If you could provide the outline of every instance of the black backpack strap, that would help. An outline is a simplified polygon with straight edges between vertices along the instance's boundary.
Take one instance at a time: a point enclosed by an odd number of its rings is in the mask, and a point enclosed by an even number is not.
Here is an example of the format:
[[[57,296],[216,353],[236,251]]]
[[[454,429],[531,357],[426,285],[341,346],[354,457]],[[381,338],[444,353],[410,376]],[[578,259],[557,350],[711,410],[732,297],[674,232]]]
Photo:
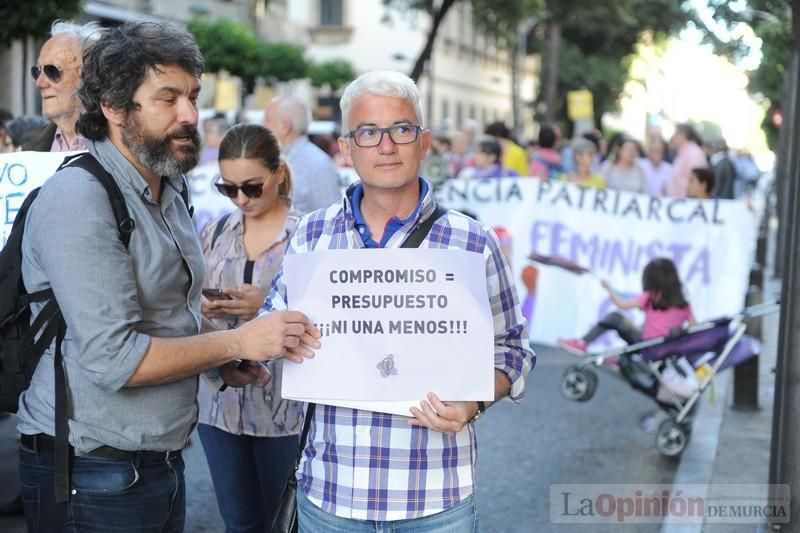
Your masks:
[[[41,329],[41,334],[32,347],[33,353],[42,353],[55,338],[54,374],[55,388],[55,443],[54,466],[55,499],[57,503],[69,501],[70,480],[69,475],[71,452],[68,436],[68,424],[66,380],[63,364],[62,347],[66,330],[66,325],[55,298],[50,298],[32,323],[23,340],[23,345],[27,345]]]
[[[87,152],[65,158],[58,170],[62,169],[69,166],[81,168],[94,176],[103,186],[108,195],[117,224],[121,241],[127,250],[130,241],[130,237],[135,227],[135,222],[129,215],[125,201],[121,191],[116,181],[97,160],[92,154]]]
[[[54,367],[55,377],[55,446],[54,463],[55,501],[59,503],[68,501],[70,493],[70,463],[72,455],[68,437],[68,426],[66,380],[61,347],[65,336],[66,324],[63,318],[59,315],[57,323],[57,331],[55,345]]]
[[[57,503],[68,502],[70,494],[70,463],[72,455],[68,435],[68,417],[66,379],[63,362],[62,347],[66,331],[66,325],[55,298],[51,298],[36,318],[34,325],[43,315],[48,324],[36,344],[36,348],[43,348],[55,337],[54,371],[55,391],[55,448],[54,461],[55,499]],[[125,200],[116,181],[91,153],[82,153],[65,158],[58,170],[68,167],[78,167],[93,175],[105,189],[109,199],[122,243],[127,250],[135,224],[134,220],[130,217]],[[38,330],[32,325],[30,332]]]
[[[47,301],[30,326],[21,340],[23,346],[31,345],[34,354],[41,354],[52,341],[56,334],[56,329],[51,325],[61,317],[59,308],[56,299],[52,298]],[[40,337],[36,338],[37,334]]]
[[[439,205],[437,205],[433,213],[424,221],[415,228],[406,238],[400,247],[405,248],[417,248],[428,234],[430,231],[434,222],[447,213],[448,210]]]
[[[216,242],[221,234],[224,228],[225,223],[230,217],[231,213],[226,213],[219,219],[217,223],[211,240],[210,249],[213,250]]]

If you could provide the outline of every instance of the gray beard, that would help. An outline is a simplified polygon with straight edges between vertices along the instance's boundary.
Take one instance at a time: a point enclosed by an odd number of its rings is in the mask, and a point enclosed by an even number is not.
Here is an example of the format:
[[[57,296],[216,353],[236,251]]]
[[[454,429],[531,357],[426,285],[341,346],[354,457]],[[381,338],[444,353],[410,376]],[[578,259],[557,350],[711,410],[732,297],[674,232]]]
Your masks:
[[[158,176],[174,176],[187,172],[196,166],[199,160],[199,147],[181,147],[180,152],[186,156],[182,159],[176,156],[170,149],[171,138],[163,139],[149,139],[140,135],[126,127],[122,132],[122,139],[124,143],[142,165]]]

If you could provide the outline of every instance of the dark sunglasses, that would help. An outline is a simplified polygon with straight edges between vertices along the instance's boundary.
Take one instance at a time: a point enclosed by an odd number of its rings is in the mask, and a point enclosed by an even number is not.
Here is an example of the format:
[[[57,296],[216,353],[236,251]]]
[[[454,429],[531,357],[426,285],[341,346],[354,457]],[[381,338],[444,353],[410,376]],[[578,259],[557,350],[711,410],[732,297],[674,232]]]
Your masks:
[[[246,183],[239,186],[222,182],[220,181],[214,183],[215,186],[220,193],[229,198],[234,198],[238,195],[238,191],[241,190],[244,195],[249,198],[259,198],[262,194],[263,190],[263,186],[266,182],[268,178],[267,178],[260,183]]]
[[[39,77],[42,73],[53,83],[59,83],[62,78],[64,69],[62,69],[52,64],[48,64],[41,67],[35,65],[32,66],[30,72],[35,82]]]

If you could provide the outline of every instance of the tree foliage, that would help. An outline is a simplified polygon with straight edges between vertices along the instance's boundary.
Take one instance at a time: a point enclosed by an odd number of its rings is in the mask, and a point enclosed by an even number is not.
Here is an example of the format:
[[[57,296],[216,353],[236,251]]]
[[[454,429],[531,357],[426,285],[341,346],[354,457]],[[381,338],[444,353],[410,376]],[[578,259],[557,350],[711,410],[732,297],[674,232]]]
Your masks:
[[[257,51],[260,43],[247,27],[225,18],[209,22],[195,18],[187,23],[187,30],[193,34],[206,61],[206,70],[210,72],[226,71],[233,75],[244,78],[256,76],[257,68]]]
[[[515,42],[515,31],[517,23],[528,17],[541,12],[545,0],[442,0],[438,2],[434,0],[383,0],[384,5],[391,10],[402,12],[419,11],[426,13],[431,17],[432,22],[426,43],[418,57],[409,75],[413,80],[417,81],[424,70],[426,63],[431,57],[440,25],[453,7],[462,2],[472,2],[473,22],[476,27],[495,37],[499,47],[504,48],[512,46]]]
[[[533,17],[538,22],[528,40],[528,51],[542,56],[542,73],[547,72],[548,54],[548,32],[555,21],[563,34],[558,66],[558,94],[563,96],[569,90],[586,88],[593,92],[596,114],[599,118],[604,112],[614,110],[628,74],[628,66],[624,59],[634,52],[635,46],[643,32],[650,31],[659,36],[674,32],[684,27],[690,14],[682,9],[680,0],[615,0],[611,3],[594,0],[462,0],[437,2],[433,0],[384,0],[385,5],[396,10],[420,10],[435,18],[444,16],[443,10],[451,8],[459,2],[471,2],[475,26],[495,37],[499,48],[509,48],[516,44],[515,30],[520,22]],[[420,56],[411,74],[421,74],[424,63],[430,56],[435,36],[435,31],[430,34],[427,45]],[[556,116],[566,122],[565,97],[559,99]],[[542,103],[542,95],[537,102]]]
[[[317,63],[312,63],[309,67],[308,74],[312,84],[315,88],[320,88],[326,85],[334,92],[338,90],[356,77],[355,71],[351,63],[345,60],[333,60]]]
[[[211,72],[223,70],[242,78],[250,89],[255,79],[260,77],[266,79],[271,83],[302,78],[307,75],[308,66],[300,47],[284,43],[267,44],[257,39],[247,27],[227,19],[220,19],[210,22],[193,18],[187,25],[188,30],[194,35],[206,61],[206,69]]]
[[[81,12],[82,0],[29,0],[18,2],[6,0],[0,3],[0,18],[3,22],[0,26],[0,46],[9,46],[14,40],[28,36],[45,36],[50,28],[53,21],[57,19],[67,20],[73,18]]]
[[[256,54],[257,58],[256,75],[261,76],[269,80],[274,80],[285,82],[306,77],[308,72],[308,65],[301,47],[285,43],[265,44],[260,42]]]
[[[565,95],[569,90],[588,89],[593,93],[595,116],[599,118],[606,112],[617,110],[618,100],[628,76],[629,68],[628,56],[634,53],[636,45],[644,32],[651,32],[658,39],[682,29],[689,19],[690,13],[681,9],[681,2],[674,0],[616,0],[612,2],[599,2],[592,0],[546,0],[547,17],[544,24],[534,31],[534,38],[528,40],[529,52],[540,54],[543,62],[542,71],[546,72],[550,59],[547,48],[548,21],[557,21],[562,33],[562,46],[559,58],[558,95]],[[555,116],[566,123],[566,98],[560,98]],[[536,103],[541,105],[543,96],[539,95]]]
[[[751,51],[742,37],[734,38],[729,35],[741,34],[741,25],[749,26],[753,32],[762,42],[761,48],[762,58],[760,65],[751,74],[748,88],[751,93],[762,95],[769,100],[769,109],[762,124],[770,146],[774,147],[777,142],[778,131],[771,121],[772,111],[782,108],[783,82],[790,62],[792,39],[791,5],[785,0],[748,0],[745,6],[723,0],[708,0],[715,28],[703,20],[696,17],[695,24],[703,30],[706,42],[713,44],[716,52],[735,60],[740,59]]]

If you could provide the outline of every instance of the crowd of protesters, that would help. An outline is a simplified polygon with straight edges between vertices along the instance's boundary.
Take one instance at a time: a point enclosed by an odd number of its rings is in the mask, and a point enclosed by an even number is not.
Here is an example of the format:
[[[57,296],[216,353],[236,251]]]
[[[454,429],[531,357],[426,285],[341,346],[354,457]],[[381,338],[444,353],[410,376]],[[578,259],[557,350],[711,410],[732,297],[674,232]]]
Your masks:
[[[667,140],[659,131],[650,131],[642,141],[629,134],[620,132],[605,139],[599,131],[590,131],[566,140],[559,125],[541,124],[537,138],[526,143],[516,140],[508,127],[502,121],[486,125],[483,136],[476,136],[477,123],[470,119],[460,131],[439,132],[435,134],[423,168],[436,185],[452,178],[468,179],[519,176],[571,181],[581,186],[622,190],[656,196],[732,199],[741,197],[751,190],[760,174],[748,152],[730,150],[722,137],[704,140],[691,124],[676,124],[673,135]]]
[[[343,114],[356,127],[334,143],[332,137],[309,138],[309,109],[301,100],[279,96],[268,105],[263,125],[230,125],[224,116],[214,116],[202,125],[204,147],[200,149],[196,104],[203,61],[192,38],[169,25],[141,23],[102,33],[95,26],[56,25],[31,74],[45,100],[42,117],[16,117],[0,108],[0,153],[22,150],[69,151],[85,149],[127,183],[156,192],[151,203],[171,207],[163,220],[181,231],[167,234],[149,212],[133,209],[139,230],[163,237],[159,257],[171,266],[154,285],[145,262],[119,269],[128,289],[110,297],[95,286],[102,259],[150,254],[152,246],[140,239],[129,253],[115,244],[116,229],[89,227],[87,215],[58,209],[66,190],[82,183],[91,218],[103,219],[95,188],[81,171],[68,169],[44,188],[26,233],[27,254],[46,253],[53,270],[26,264],[25,274],[43,286],[61,283],[75,288],[73,308],[81,307],[87,297],[120,306],[122,316],[139,297],[156,307],[172,302],[171,330],[117,324],[114,317],[91,316],[85,323],[77,318],[68,326],[89,339],[88,349],[69,337],[65,343],[70,382],[80,385],[72,420],[87,419],[86,428],[71,427],[72,475],[87,471],[104,482],[133,459],[170,467],[145,474],[183,499],[182,462],[177,475],[172,468],[199,416],[201,441],[209,461],[221,512],[229,529],[263,529],[271,522],[285,479],[295,457],[304,412],[300,403],[284,401],[274,389],[281,371],[267,387],[261,366],[237,363],[200,314],[248,349],[238,356],[253,361],[277,359],[285,348],[298,359],[310,356],[319,334],[305,316],[274,313],[257,317],[291,236],[310,211],[333,228],[345,228],[345,213],[323,208],[341,201],[334,163],[353,165],[363,181],[348,188],[344,201],[368,248],[384,247],[394,233],[373,240],[370,231],[404,231],[412,216],[433,216],[435,200],[429,189],[452,179],[523,177],[569,181],[581,186],[677,197],[730,199],[741,196],[759,173],[745,155],[734,156],[721,138],[704,142],[690,124],[678,124],[669,141],[654,133],[642,142],[623,132],[607,139],[594,130],[567,140],[557,125],[541,124],[536,141],[521,142],[502,121],[484,127],[468,119],[459,131],[430,133],[422,128],[418,89],[411,80],[390,71],[362,75],[344,94]],[[30,530],[62,530],[82,504],[85,523],[108,525],[110,510],[77,489],[66,504],[50,492],[56,478],[54,416],[49,400],[55,377],[41,371],[23,398],[19,416],[21,471]],[[486,409],[484,402],[441,402],[435,397],[413,412],[414,424],[382,414],[374,418],[393,431],[411,469],[412,456],[456,453],[473,458],[476,445],[470,426]],[[316,497],[329,482],[314,450],[329,450],[348,431],[338,420],[355,420],[359,411],[328,408],[314,416],[313,441],[305,453],[300,511],[329,522],[354,512],[358,503]],[[527,334],[515,297],[492,309],[499,327],[495,349],[512,361],[495,367],[495,397],[519,400],[535,356],[522,344]],[[183,174],[196,165],[219,162],[221,173],[215,185],[239,209],[208,224],[198,240],[179,198]],[[423,520],[458,509],[475,526],[472,478],[460,479],[462,496],[443,502],[430,496],[420,510],[393,496],[368,507],[367,517],[378,520],[387,507],[402,520]],[[486,245],[485,260],[495,268],[486,284],[497,292],[516,294],[509,273],[494,235],[459,214],[448,213],[438,223],[448,236],[454,227]],[[136,517],[125,513],[135,495],[139,511],[160,512],[168,530],[182,530],[184,502],[141,488],[116,502],[120,530],[132,527]],[[403,173],[402,189],[387,196],[371,155],[382,150],[394,150],[411,171]],[[70,261],[69,246],[56,253],[47,245],[59,234],[69,241],[81,236],[108,244],[102,256]],[[198,404],[196,374],[224,364],[221,373],[233,390],[202,382]],[[112,355],[96,362],[101,372],[89,376],[73,361],[106,350]],[[371,492],[385,493],[389,483],[365,468]],[[427,467],[442,479],[453,477],[457,465],[432,463]],[[387,197],[406,210],[360,211]],[[280,282],[266,305],[270,311],[285,308]],[[128,70],[145,74],[120,89],[121,77],[106,74]],[[124,196],[133,207],[144,193],[128,185]],[[442,439],[415,443],[421,427]],[[198,354],[202,357],[179,366],[162,362]],[[119,365],[113,355],[130,351],[138,358]],[[361,421],[352,427],[374,432],[377,422]],[[107,347],[101,330],[118,331]],[[163,93],[178,98],[179,105],[163,104]],[[107,95],[126,92],[119,101],[107,102]],[[263,347],[250,338],[277,339]],[[131,46],[147,54],[125,54]],[[34,502],[33,488],[45,496]]]
[[[431,143],[431,132],[423,127],[419,90],[411,78],[394,71],[364,73],[342,93],[343,121],[353,127],[337,140],[343,158],[360,178],[341,195],[333,159],[307,137],[309,110],[305,102],[282,96],[271,101],[262,124],[230,125],[218,115],[201,126],[206,141],[202,149],[197,105],[204,60],[191,34],[169,22],[143,21],[104,30],[95,26],[55,23],[31,73],[43,99],[40,127],[18,141],[13,116],[0,112],[0,139],[15,151],[86,151],[45,181],[25,215],[19,267],[27,289],[53,295],[32,305],[33,329],[53,303],[59,308],[57,337],[44,348],[29,387],[20,393],[17,418],[20,495],[0,513],[24,512],[28,531],[184,531],[186,486],[182,453],[196,425],[207,457],[222,517],[229,531],[265,531],[272,521],[289,474],[296,470],[299,531],[352,530],[362,516],[384,530],[401,521],[408,530],[477,531],[474,475],[477,447],[473,424],[498,399],[522,400],[527,375],[535,364],[511,271],[495,232],[462,214],[439,206],[420,168]],[[404,416],[362,409],[284,401],[277,390],[283,362],[300,363],[321,347],[320,332],[302,312],[288,310],[281,258],[322,249],[408,247],[412,235],[420,248],[443,248],[480,254],[494,333],[488,340],[494,352],[493,393],[481,401],[447,401],[431,391]],[[464,149],[475,151],[475,177],[527,174],[529,158],[502,123],[494,123],[487,138],[471,137]],[[198,237],[195,230],[186,174],[200,163],[220,165],[214,185],[237,209],[210,222]],[[393,464],[350,464],[365,446],[391,454]],[[129,224],[115,224],[122,203]],[[116,185],[107,192],[99,182],[106,176]],[[353,431],[367,440],[346,442]],[[427,479],[421,496],[416,477]],[[359,492],[376,495],[364,503]]]

